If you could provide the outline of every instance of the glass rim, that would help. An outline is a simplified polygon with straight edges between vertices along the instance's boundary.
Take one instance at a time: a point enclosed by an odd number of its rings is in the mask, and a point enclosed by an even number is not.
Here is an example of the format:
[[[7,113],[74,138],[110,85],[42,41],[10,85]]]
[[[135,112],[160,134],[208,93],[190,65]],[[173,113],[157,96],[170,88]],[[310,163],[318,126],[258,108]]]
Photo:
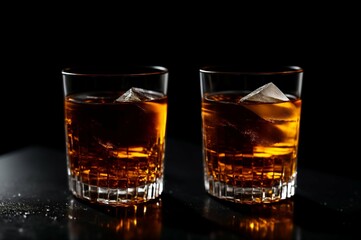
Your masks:
[[[121,65],[119,66],[113,66],[109,67],[105,66],[100,66],[92,67],[94,66],[78,67],[66,67],[61,70],[62,75],[73,76],[81,76],[104,77],[116,77],[135,76],[158,75],[166,74],[170,71],[166,67],[158,65]]]
[[[202,73],[207,74],[218,74],[241,75],[267,75],[288,74],[303,73],[304,70],[300,66],[294,65],[268,66],[253,66],[233,65],[205,65],[207,66],[200,67],[199,71]]]

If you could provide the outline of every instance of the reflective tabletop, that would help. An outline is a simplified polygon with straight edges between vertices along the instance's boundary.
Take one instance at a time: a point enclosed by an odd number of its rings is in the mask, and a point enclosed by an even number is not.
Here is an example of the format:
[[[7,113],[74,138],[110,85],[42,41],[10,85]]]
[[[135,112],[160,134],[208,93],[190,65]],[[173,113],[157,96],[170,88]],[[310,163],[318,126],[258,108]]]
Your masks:
[[[65,152],[40,146],[30,146],[0,156],[0,239],[108,239],[112,238],[123,239],[298,239],[356,239],[361,221],[361,181],[333,175],[309,169],[300,168],[298,172],[298,187],[293,198],[279,203],[253,206],[240,205],[223,202],[208,195],[203,188],[203,172],[200,146],[174,139],[168,139],[167,146],[164,191],[160,199],[134,207],[123,208],[92,205],[74,198],[68,191]]]

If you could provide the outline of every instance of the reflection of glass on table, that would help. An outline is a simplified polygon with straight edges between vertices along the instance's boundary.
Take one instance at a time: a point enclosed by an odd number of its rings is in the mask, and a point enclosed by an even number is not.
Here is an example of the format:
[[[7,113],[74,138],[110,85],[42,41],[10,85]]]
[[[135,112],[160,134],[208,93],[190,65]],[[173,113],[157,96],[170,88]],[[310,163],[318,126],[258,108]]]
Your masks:
[[[69,230],[69,238],[74,239],[93,238],[98,228],[104,233],[104,229],[108,229],[109,235],[110,238],[119,237],[119,239],[160,239],[162,231],[162,203],[160,199],[153,200],[143,204],[140,204],[127,207],[114,207],[103,205],[96,207],[97,212],[88,210],[82,203],[71,199],[68,206]]]
[[[229,203],[225,205],[228,209],[234,213],[231,217],[228,213],[228,219],[225,220],[224,217],[217,217],[217,214],[210,211],[211,207],[211,199],[208,199],[205,203],[205,210],[208,218],[218,223],[218,224],[238,233],[246,239],[293,239],[296,234],[294,223],[294,202],[291,198],[274,204],[240,205],[236,203]],[[223,219],[221,223],[219,219]]]

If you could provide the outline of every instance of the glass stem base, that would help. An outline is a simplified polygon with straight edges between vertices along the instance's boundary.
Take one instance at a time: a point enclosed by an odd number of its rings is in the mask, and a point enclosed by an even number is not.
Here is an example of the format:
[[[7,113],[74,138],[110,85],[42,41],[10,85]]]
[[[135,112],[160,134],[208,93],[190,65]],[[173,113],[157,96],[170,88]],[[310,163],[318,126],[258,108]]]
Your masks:
[[[271,187],[242,187],[229,185],[223,182],[219,181],[215,181],[210,178],[205,177],[205,188],[208,193],[213,196],[217,198],[232,202],[246,204],[252,204],[269,203],[278,202],[284,199],[290,198],[295,194],[296,184],[296,176],[294,176],[287,182],[283,182],[281,181]]]
[[[84,183],[70,176],[69,177],[69,188],[73,195],[78,198],[91,202],[105,205],[122,206],[126,207],[150,201],[159,197],[163,191],[163,179],[159,178],[155,182],[140,186],[129,188],[113,188],[101,187]]]

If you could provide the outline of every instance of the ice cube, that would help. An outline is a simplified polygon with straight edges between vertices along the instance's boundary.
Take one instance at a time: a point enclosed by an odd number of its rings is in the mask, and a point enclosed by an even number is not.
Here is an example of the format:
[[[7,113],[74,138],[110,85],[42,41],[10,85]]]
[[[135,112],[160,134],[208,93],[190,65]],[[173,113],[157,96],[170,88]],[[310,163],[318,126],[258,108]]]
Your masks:
[[[276,85],[271,82],[270,82],[258,88],[247,95],[243,97],[238,101],[242,102],[246,101],[261,102],[272,103],[288,101],[290,100],[287,97]]]
[[[114,101],[119,102],[137,102],[141,101],[152,100],[156,98],[156,95],[150,91],[149,90],[141,89],[143,88],[132,87],[118,98]]]
[[[286,120],[294,120],[298,115],[298,111],[299,111],[296,107],[284,93],[274,84],[270,82],[258,88],[239,100],[239,102],[248,102],[246,101],[265,103],[277,103],[272,105],[268,104],[267,105],[253,104],[245,104],[244,106],[255,113],[262,118],[269,121]]]

